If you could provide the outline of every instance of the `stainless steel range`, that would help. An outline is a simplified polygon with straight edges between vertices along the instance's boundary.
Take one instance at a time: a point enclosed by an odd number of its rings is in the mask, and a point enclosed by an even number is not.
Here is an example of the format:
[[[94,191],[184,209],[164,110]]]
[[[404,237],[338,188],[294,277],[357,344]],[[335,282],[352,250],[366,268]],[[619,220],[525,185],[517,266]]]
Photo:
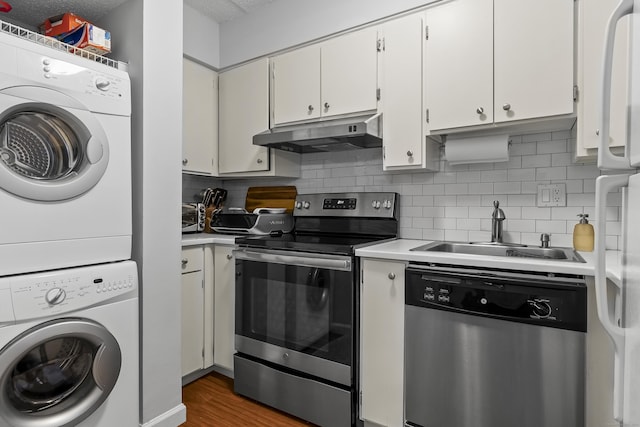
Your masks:
[[[359,283],[359,269],[355,248],[398,237],[398,197],[397,193],[365,193],[298,194],[294,211],[295,227],[293,233],[276,236],[247,237],[237,240],[240,249],[236,250],[236,353],[234,361],[234,391],[321,426],[353,426],[357,423]]]

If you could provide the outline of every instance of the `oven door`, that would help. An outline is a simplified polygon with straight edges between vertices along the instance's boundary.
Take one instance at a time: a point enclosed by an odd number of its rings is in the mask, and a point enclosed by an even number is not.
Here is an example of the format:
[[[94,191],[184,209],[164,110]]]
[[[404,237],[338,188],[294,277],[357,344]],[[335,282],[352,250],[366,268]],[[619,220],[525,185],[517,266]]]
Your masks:
[[[299,371],[344,385],[350,385],[353,348],[354,292],[353,257],[299,252],[245,249],[236,250],[236,349],[240,352],[262,360]]]

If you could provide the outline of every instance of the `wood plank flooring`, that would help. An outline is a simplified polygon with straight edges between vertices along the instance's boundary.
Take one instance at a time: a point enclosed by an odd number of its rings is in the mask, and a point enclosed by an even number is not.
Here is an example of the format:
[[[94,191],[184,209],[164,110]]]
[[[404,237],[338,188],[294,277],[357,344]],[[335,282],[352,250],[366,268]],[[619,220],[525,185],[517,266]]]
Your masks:
[[[309,427],[314,425],[234,393],[233,388],[233,380],[215,372],[207,375],[183,387],[182,394],[184,403],[187,408],[187,420],[182,427],[239,427],[243,426],[268,427]]]

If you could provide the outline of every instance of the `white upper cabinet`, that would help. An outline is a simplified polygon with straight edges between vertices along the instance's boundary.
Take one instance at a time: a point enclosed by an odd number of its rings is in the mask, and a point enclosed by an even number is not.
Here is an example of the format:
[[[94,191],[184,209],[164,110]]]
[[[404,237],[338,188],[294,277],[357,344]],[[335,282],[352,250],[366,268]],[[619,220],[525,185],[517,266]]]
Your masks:
[[[280,55],[272,59],[272,71],[274,80],[273,91],[274,102],[273,107],[273,116],[275,124],[307,120],[320,117],[320,48],[317,44]]]
[[[375,28],[367,28],[317,44],[298,49],[271,58],[273,75],[272,98],[272,116],[274,125],[313,120],[320,118],[376,110],[377,106],[377,32]]]
[[[423,29],[424,31],[423,12],[386,22],[380,29],[381,37],[380,70],[381,92],[380,108],[383,113],[383,169],[388,170],[394,169],[423,168],[432,169],[437,166],[438,154],[437,143],[425,139],[425,111],[423,107],[422,72]]]
[[[460,130],[521,121],[568,117],[574,114],[574,0],[452,0],[435,6],[426,12],[428,37],[425,46],[425,94],[431,131]]]
[[[267,171],[269,167],[269,150],[265,147],[253,145],[252,140],[254,135],[269,129],[268,115],[269,103],[269,63],[267,57],[256,61],[230,70],[220,74],[219,78],[220,84],[219,100],[220,104],[219,119],[219,161],[218,168],[220,174],[256,171]]]
[[[494,67],[495,95],[494,118],[496,123],[570,114],[574,113],[574,0],[494,0]]]
[[[219,176],[231,177],[268,176],[296,177],[300,175],[299,154],[273,150],[253,144],[253,136],[269,129],[269,58],[263,58],[224,72],[219,75],[220,84],[219,99],[220,103],[219,114],[220,121],[219,132],[219,160],[218,164]]]
[[[378,85],[377,72],[377,32],[375,28],[369,28],[329,40],[321,44],[321,115],[327,117],[377,109],[377,89]]]
[[[599,142],[598,127],[598,111],[601,101],[601,79],[605,30],[607,22],[613,10],[618,4],[620,0],[580,0],[579,5],[579,11],[578,86],[579,90],[578,103],[577,142],[576,154],[578,158],[592,157],[596,155]],[[624,17],[617,25],[613,58],[611,89],[610,132],[610,146],[615,147],[624,146],[627,136],[627,114],[629,78],[628,70],[629,40],[630,35],[628,17]]]
[[[182,166],[183,171],[197,174],[212,175],[217,175],[218,127],[218,74],[212,70],[188,59],[183,59],[183,117]]]
[[[447,129],[493,123],[493,0],[454,0],[432,8],[426,11],[427,37],[425,45],[425,95],[426,105],[429,110],[429,125],[431,130]]]

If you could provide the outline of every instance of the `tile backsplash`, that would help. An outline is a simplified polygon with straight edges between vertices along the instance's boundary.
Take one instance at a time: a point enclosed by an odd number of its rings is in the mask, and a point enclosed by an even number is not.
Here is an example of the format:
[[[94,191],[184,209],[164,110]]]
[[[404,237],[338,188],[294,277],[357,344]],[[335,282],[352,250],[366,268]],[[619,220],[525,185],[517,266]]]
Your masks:
[[[302,156],[302,176],[297,179],[283,179],[213,180],[209,181],[230,190],[226,206],[243,207],[247,188],[251,186],[280,185],[295,185],[300,193],[364,191],[392,191],[400,194],[400,237],[431,240],[489,241],[494,200],[498,200],[506,216],[504,223],[504,241],[534,245],[540,245],[540,233],[550,233],[552,246],[572,247],[573,226],[579,221],[577,215],[584,212],[594,219],[595,179],[601,174],[595,164],[573,164],[570,148],[574,142],[570,131],[513,136],[512,135],[508,162],[450,166],[446,161],[441,161],[439,172],[402,171],[382,172],[381,149],[354,150],[336,153],[306,154]],[[611,194],[607,214],[607,247],[614,250],[620,247],[621,193]],[[551,183],[565,183],[567,192],[566,207],[537,207],[537,186]]]

